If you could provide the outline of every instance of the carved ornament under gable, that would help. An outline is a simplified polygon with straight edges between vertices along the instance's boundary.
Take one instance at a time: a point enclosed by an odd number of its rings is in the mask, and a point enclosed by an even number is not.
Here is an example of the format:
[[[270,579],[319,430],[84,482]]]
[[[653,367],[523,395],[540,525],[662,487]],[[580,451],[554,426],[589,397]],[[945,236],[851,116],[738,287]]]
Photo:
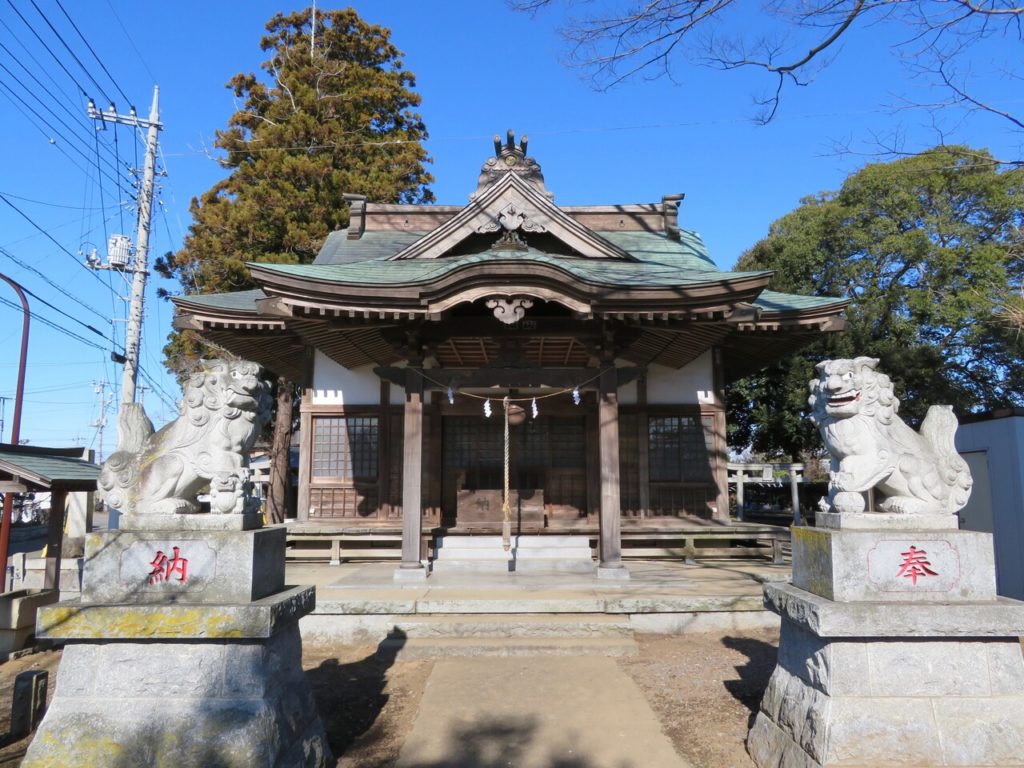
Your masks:
[[[495,317],[502,322],[506,324],[513,324],[523,319],[527,310],[533,306],[533,300],[529,298],[514,298],[505,299],[497,298],[491,298],[487,300],[486,305],[489,309],[492,309]]]
[[[514,232],[518,231],[536,233],[547,232],[546,228],[535,220],[517,204],[513,202],[503,207],[492,220],[478,226],[476,232],[481,233],[488,233],[501,231],[508,232]]]

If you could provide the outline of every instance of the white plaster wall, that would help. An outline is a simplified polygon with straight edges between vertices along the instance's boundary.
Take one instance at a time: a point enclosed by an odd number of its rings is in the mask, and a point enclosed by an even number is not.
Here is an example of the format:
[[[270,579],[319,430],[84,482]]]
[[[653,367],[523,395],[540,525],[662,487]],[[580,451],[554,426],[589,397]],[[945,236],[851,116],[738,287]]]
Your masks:
[[[378,405],[380,398],[380,379],[374,374],[372,364],[354,369],[346,369],[317,350],[314,359],[312,398],[314,404],[349,405]]]
[[[1024,599],[1024,561],[1021,556],[1024,551],[1024,416],[1011,416],[960,425],[955,438],[956,449],[963,455],[984,452],[987,465],[988,490],[997,573],[998,594],[1017,599]],[[975,477],[975,484],[985,483],[985,477]],[[985,491],[981,490],[977,504],[983,503]],[[964,521],[965,528],[970,521],[966,517]]]
[[[679,370],[655,364],[649,366],[647,388],[649,404],[714,404],[714,393],[712,355],[710,350]],[[636,398],[634,386],[633,393],[634,403]]]

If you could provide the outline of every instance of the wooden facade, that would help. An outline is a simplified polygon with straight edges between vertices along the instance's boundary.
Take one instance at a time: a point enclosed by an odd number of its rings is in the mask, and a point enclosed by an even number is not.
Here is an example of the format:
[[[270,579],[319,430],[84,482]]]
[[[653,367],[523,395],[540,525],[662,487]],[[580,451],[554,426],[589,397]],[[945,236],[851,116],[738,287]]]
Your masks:
[[[350,227],[332,234],[312,266],[250,264],[259,291],[178,298],[177,323],[302,385],[299,514],[305,521],[365,528],[402,528],[404,568],[418,568],[423,526],[467,533],[498,528],[506,462],[502,402],[506,396],[528,411],[525,422],[510,428],[507,464],[516,529],[521,533],[598,530],[600,564],[616,568],[622,527],[695,519],[728,520],[724,390],[727,382],[758,369],[826,332],[841,329],[844,301],[785,295],[767,290],[770,272],[719,272],[696,234],[678,226],[679,195],[667,196],[658,204],[558,208],[535,161],[510,137],[483,166],[477,190],[466,206],[373,205],[353,196]]]

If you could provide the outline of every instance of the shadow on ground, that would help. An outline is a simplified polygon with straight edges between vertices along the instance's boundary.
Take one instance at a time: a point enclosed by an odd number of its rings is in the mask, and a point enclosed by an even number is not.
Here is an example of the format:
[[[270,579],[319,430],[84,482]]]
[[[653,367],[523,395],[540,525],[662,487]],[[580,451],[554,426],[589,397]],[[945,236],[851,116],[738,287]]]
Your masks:
[[[457,755],[433,761],[404,763],[406,768],[505,768],[523,764],[538,726],[534,718],[523,717],[519,718],[483,718],[453,729],[449,737],[450,744],[458,745]],[[545,765],[549,768],[592,768],[592,763],[581,757],[552,757]]]
[[[748,728],[753,725],[760,703],[777,660],[777,646],[762,640],[746,637],[727,637],[722,638],[722,643],[725,647],[743,654],[747,659],[746,663],[736,666],[739,680],[727,680],[722,683],[727,691],[749,710]]]
[[[395,629],[380,644],[375,652],[358,661],[342,664],[336,659],[327,659],[315,668],[306,671],[331,749],[336,757],[341,757],[361,736],[363,745],[369,746],[383,736],[371,729],[390,697],[384,692],[387,682],[387,673],[405,642],[406,636],[401,630]]]

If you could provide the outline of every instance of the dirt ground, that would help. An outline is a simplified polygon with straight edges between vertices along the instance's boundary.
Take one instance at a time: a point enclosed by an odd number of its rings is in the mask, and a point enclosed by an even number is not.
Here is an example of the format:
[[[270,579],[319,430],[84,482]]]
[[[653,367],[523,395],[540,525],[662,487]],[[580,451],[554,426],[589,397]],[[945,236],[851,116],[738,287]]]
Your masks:
[[[675,636],[639,636],[640,654],[619,661],[623,669],[637,682],[679,754],[697,768],[750,768],[744,745],[745,737],[775,663],[778,635],[775,630]],[[394,764],[413,720],[433,664],[429,661],[401,661],[375,652],[375,647],[323,647],[306,645],[303,661],[339,768],[384,768]],[[0,766],[18,766],[30,739],[13,742],[7,737],[14,680],[19,672],[34,669],[49,669],[51,699],[60,655],[57,650],[23,656],[0,666]]]

